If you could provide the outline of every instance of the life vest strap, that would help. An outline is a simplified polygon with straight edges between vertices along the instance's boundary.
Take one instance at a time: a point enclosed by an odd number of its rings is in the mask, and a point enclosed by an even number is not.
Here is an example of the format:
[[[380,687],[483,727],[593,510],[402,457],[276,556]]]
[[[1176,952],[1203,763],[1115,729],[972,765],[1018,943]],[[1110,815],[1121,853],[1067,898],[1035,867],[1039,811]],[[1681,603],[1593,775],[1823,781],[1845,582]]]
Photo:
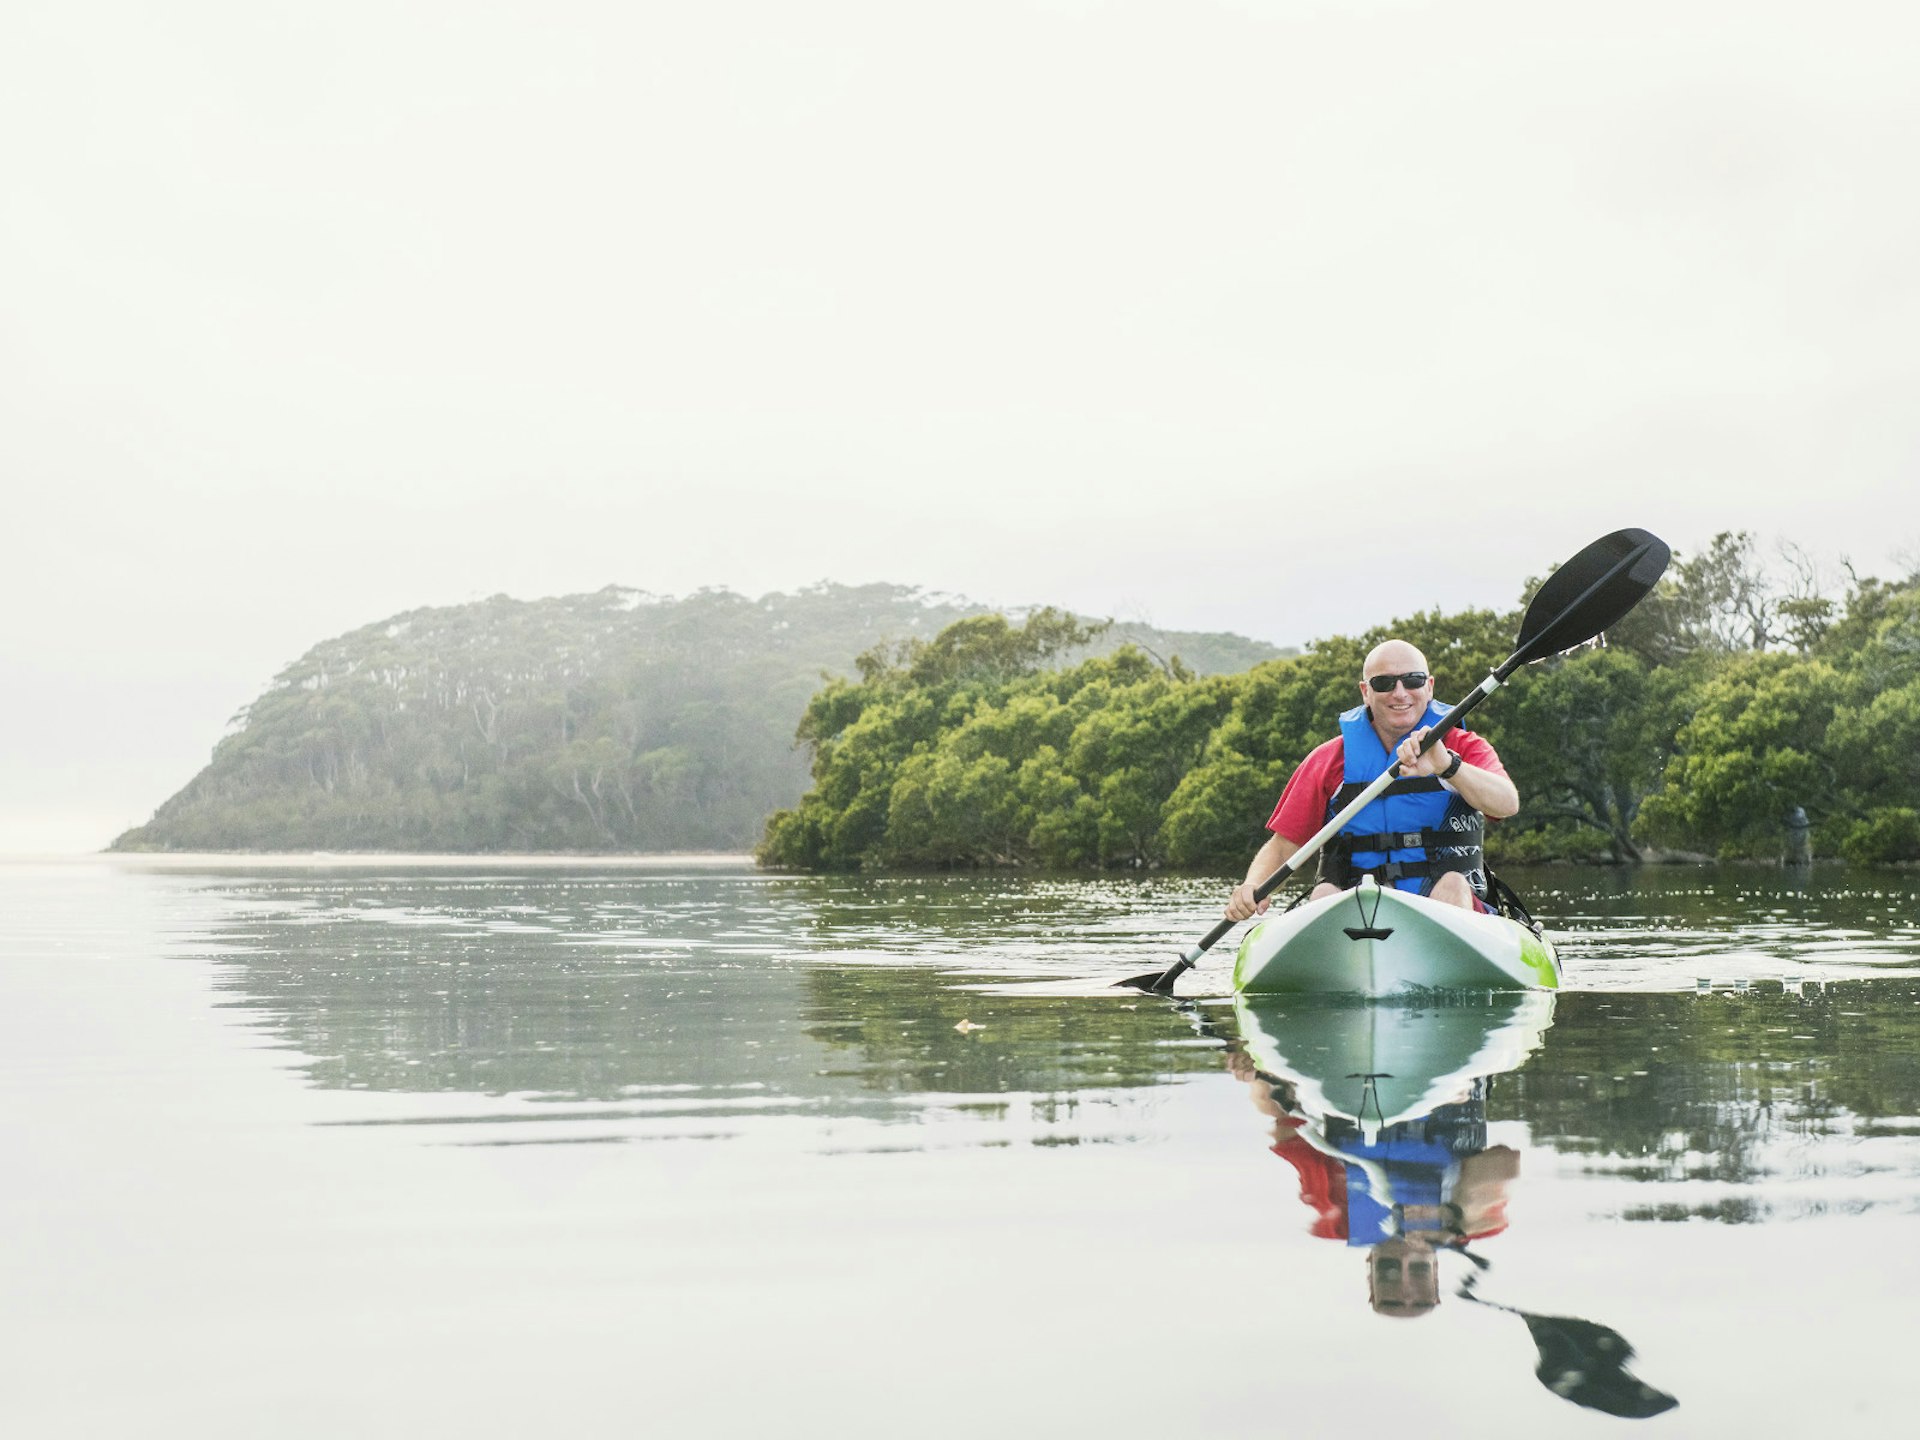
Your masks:
[[[1484,831],[1480,823],[1458,829],[1427,829],[1337,836],[1339,843],[1351,852],[1381,852],[1410,849],[1468,848],[1481,845]]]
[[[1475,813],[1473,822],[1458,829],[1423,829],[1419,831],[1383,832],[1357,836],[1337,835],[1321,849],[1317,879],[1349,889],[1364,875],[1372,875],[1380,885],[1391,887],[1401,878],[1429,881],[1445,872],[1467,874],[1478,895],[1482,887],[1484,818]],[[1421,859],[1394,860],[1389,853],[1396,850],[1421,850]],[[1383,855],[1382,862],[1368,865],[1354,862],[1354,853]],[[1423,886],[1423,893],[1431,890],[1431,883]]]
[[[1382,793],[1385,797],[1437,791],[1446,789],[1436,777],[1400,777],[1391,782]],[[1342,785],[1332,798],[1328,808],[1329,815],[1336,813],[1369,788],[1370,783],[1349,782]]]
[[[1374,865],[1355,864],[1349,856],[1342,859],[1349,887],[1361,877],[1370,875],[1385,887],[1402,878],[1423,879],[1455,871],[1471,875],[1480,868],[1478,852],[1451,857],[1443,855],[1420,860],[1398,861],[1390,860]]]

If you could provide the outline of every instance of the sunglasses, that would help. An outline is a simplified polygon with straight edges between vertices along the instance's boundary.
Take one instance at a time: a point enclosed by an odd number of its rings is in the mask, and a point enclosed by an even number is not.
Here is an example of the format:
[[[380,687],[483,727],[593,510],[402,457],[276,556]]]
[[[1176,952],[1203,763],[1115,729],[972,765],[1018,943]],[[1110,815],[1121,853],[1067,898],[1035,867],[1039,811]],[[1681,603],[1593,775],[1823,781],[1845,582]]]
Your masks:
[[[1403,685],[1410,691],[1416,690],[1426,685],[1432,679],[1428,672],[1416,670],[1399,674],[1388,674],[1369,677],[1367,682],[1373,691],[1384,694],[1392,692],[1397,685]]]

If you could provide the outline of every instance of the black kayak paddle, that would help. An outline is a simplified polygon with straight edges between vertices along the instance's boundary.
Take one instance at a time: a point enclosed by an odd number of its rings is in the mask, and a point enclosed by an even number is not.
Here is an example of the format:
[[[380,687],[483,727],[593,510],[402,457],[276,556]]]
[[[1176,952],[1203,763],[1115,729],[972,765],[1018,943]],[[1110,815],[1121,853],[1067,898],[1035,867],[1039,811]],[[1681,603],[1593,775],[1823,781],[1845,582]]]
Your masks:
[[[1456,1291],[1462,1298],[1519,1316],[1526,1325],[1539,1353],[1535,1373],[1544,1387],[1575,1404],[1621,1418],[1649,1418],[1677,1407],[1679,1400],[1641,1380],[1627,1368],[1636,1350],[1620,1333],[1604,1325],[1578,1318],[1539,1315],[1482,1299],[1475,1289],[1476,1276],[1470,1274]],[[1463,1250],[1459,1252],[1484,1269],[1488,1262]]]
[[[1593,542],[1560,567],[1542,584],[1524,614],[1516,649],[1430,730],[1422,745],[1423,752],[1439,742],[1520,666],[1569,650],[1594,638],[1626,615],[1658,583],[1670,560],[1669,546],[1646,530],[1622,529]],[[1396,762],[1349,803],[1253,892],[1257,904],[1291,877],[1362,810],[1380,796],[1400,773]],[[1170,993],[1175,980],[1239,923],[1225,918],[1164,971],[1134,976],[1114,983],[1156,993]]]

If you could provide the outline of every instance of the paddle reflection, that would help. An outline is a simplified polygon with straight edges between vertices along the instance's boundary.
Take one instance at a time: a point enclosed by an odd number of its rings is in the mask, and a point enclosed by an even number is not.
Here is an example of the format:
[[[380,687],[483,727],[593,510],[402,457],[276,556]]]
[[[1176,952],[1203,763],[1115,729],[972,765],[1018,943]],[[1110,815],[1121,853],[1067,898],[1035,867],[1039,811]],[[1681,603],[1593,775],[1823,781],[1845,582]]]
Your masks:
[[[1473,1266],[1454,1291],[1460,1298],[1519,1315],[1536,1342],[1541,1383],[1575,1404],[1623,1417],[1647,1417],[1673,1408],[1678,1401],[1626,1371],[1634,1349],[1619,1333],[1590,1321],[1532,1314],[1484,1298],[1477,1287],[1490,1265],[1475,1246],[1506,1231],[1509,1190],[1521,1172],[1521,1154],[1509,1145],[1488,1143],[1486,1105],[1496,1077],[1518,1070],[1541,1045],[1555,1013],[1552,994],[1533,992],[1429,1001],[1416,1006],[1291,997],[1238,997],[1233,1008],[1240,1038],[1229,1050],[1228,1067],[1248,1085],[1255,1106],[1273,1119],[1272,1152],[1294,1167],[1312,1235],[1366,1249],[1367,1294],[1374,1313],[1397,1319],[1423,1318],[1442,1303],[1441,1259]]]

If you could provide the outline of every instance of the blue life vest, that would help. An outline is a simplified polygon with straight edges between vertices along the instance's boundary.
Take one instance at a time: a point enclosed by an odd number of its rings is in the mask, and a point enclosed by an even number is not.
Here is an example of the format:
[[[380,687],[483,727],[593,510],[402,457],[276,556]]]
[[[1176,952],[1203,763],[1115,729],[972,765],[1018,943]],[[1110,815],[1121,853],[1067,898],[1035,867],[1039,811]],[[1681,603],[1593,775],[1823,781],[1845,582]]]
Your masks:
[[[1430,1115],[1388,1126],[1369,1144],[1357,1127],[1345,1121],[1328,1123],[1325,1136],[1343,1156],[1368,1159],[1383,1170],[1392,1194],[1376,1194],[1367,1171],[1349,1161],[1347,1165],[1347,1243],[1351,1246],[1370,1246],[1414,1230],[1439,1230],[1444,1238],[1450,1220],[1457,1233],[1459,1214],[1451,1199],[1462,1158],[1486,1149],[1485,1080],[1476,1080],[1468,1101],[1437,1107]],[[1443,1212],[1442,1218],[1413,1222],[1401,1212],[1418,1206]]]
[[[1344,887],[1357,884],[1363,874],[1372,874],[1380,884],[1420,894],[1428,894],[1437,875],[1453,870],[1465,874],[1476,893],[1484,894],[1483,816],[1435,778],[1399,778],[1354,817],[1322,851],[1318,877]],[[1329,820],[1388,769],[1395,759],[1379,739],[1364,704],[1340,716],[1344,755],[1343,784],[1328,804]],[[1417,725],[1431,728],[1445,718],[1452,707],[1432,701]]]
[[[1385,1173],[1392,1195],[1375,1195],[1369,1175],[1358,1165],[1347,1164],[1347,1245],[1366,1248],[1393,1238],[1409,1228],[1435,1228],[1406,1225],[1401,1212],[1410,1207],[1442,1208],[1457,1176],[1457,1159],[1443,1147],[1426,1143],[1413,1136],[1386,1134],[1373,1147],[1360,1144],[1357,1137],[1337,1147],[1345,1154],[1372,1159]]]

